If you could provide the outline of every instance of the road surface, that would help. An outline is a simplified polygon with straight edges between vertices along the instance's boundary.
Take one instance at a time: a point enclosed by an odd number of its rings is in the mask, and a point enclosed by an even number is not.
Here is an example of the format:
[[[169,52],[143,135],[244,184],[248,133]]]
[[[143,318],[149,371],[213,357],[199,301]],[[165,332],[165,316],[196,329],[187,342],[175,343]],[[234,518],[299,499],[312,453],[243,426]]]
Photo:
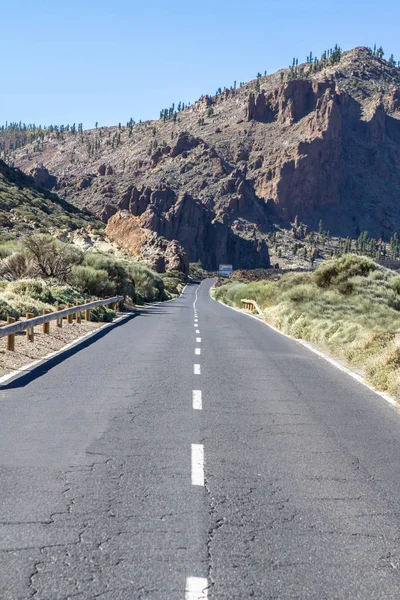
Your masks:
[[[400,598],[400,415],[381,398],[305,348],[254,320],[209,299],[210,281],[188,287],[180,299],[143,310],[140,314],[32,374],[1,387],[0,399],[0,600],[66,600],[72,598],[111,600],[212,600],[245,599],[386,600]]]

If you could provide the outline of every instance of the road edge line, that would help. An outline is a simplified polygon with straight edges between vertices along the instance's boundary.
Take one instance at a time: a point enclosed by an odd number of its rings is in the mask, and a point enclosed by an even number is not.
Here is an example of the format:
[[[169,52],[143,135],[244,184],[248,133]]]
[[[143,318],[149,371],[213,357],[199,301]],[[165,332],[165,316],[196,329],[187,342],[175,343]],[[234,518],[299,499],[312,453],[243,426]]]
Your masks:
[[[37,360],[7,374],[0,377],[0,387],[11,380],[15,380],[31,371],[41,365],[44,364],[53,358],[67,351],[76,345],[89,338],[97,334],[105,329],[110,328],[118,323],[123,321],[130,317],[134,312],[130,312],[115,319],[110,323],[106,323],[98,328],[83,335],[70,342],[58,350],[52,352]]]
[[[218,303],[241,314],[252,318],[256,320],[260,323],[268,327],[277,333],[303,346],[338,369],[345,373],[362,385],[382,398],[394,407],[400,409],[399,402],[386,393],[375,389],[367,383],[363,377],[349,368],[341,364],[335,359],[314,347],[313,345],[306,341],[289,335],[278,329],[263,319],[258,316],[253,315],[235,307],[230,306],[218,300]]]

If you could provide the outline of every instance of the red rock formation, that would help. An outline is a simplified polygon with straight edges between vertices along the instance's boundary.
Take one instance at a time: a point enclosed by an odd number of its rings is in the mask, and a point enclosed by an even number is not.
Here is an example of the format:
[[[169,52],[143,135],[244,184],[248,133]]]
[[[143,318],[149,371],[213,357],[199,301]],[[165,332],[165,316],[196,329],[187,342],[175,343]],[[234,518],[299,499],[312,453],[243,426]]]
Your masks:
[[[131,253],[136,259],[147,263],[150,267],[158,272],[177,270],[182,272],[188,275],[189,269],[189,264],[187,256],[182,247],[175,239],[171,241],[159,236],[152,231],[143,227],[139,218],[132,215],[126,211],[120,211],[109,219],[106,229],[106,233],[108,237],[120,247]]]
[[[311,228],[317,227],[320,218],[332,234],[358,236],[362,229],[377,237],[400,229],[398,202],[400,195],[400,98],[399,69],[374,56],[364,47],[343,54],[340,63],[326,62],[320,71],[306,63],[295,73],[291,70],[260,78],[237,89],[227,90],[212,98],[206,96],[171,119],[136,124],[133,128],[112,128],[107,133],[121,135],[121,145],[114,149],[99,138],[95,156],[87,157],[86,144],[96,147],[97,130],[85,132],[83,140],[67,136],[62,144],[51,137],[45,139],[41,159],[48,170],[57,176],[59,192],[66,198],[92,211],[106,221],[120,209],[140,218],[141,226],[182,245],[191,260],[201,260],[207,268],[216,268],[219,262],[234,262],[236,266],[253,268],[269,266],[268,234],[276,224],[289,226],[296,215]],[[30,168],[33,158],[24,151],[16,153],[18,166]],[[70,163],[70,155],[81,150],[79,160]],[[90,178],[90,186],[82,185],[83,178]]]

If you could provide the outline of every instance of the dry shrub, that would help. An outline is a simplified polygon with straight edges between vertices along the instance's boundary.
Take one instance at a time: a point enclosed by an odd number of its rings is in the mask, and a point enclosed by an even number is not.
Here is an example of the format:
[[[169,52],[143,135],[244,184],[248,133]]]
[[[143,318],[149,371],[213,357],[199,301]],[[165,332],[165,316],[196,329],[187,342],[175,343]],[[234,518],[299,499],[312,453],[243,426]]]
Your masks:
[[[12,281],[23,278],[33,276],[36,270],[34,262],[30,256],[22,252],[16,252],[6,257],[0,259],[0,277],[8,281]]]

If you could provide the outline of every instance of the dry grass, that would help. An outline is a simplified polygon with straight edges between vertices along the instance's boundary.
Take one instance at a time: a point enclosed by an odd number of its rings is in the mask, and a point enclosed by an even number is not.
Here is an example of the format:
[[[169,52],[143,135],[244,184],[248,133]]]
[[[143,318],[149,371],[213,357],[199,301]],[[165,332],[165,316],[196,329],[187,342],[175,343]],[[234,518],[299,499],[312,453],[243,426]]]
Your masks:
[[[241,298],[252,298],[260,305],[268,322],[288,334],[322,346],[334,355],[363,370],[366,380],[378,390],[386,391],[400,400],[400,349],[397,345],[397,334],[400,330],[400,278],[393,272],[364,257],[347,255],[342,258],[324,262],[314,273],[288,274],[276,282],[264,281],[247,284],[232,282],[215,291],[215,298],[241,308]]]

